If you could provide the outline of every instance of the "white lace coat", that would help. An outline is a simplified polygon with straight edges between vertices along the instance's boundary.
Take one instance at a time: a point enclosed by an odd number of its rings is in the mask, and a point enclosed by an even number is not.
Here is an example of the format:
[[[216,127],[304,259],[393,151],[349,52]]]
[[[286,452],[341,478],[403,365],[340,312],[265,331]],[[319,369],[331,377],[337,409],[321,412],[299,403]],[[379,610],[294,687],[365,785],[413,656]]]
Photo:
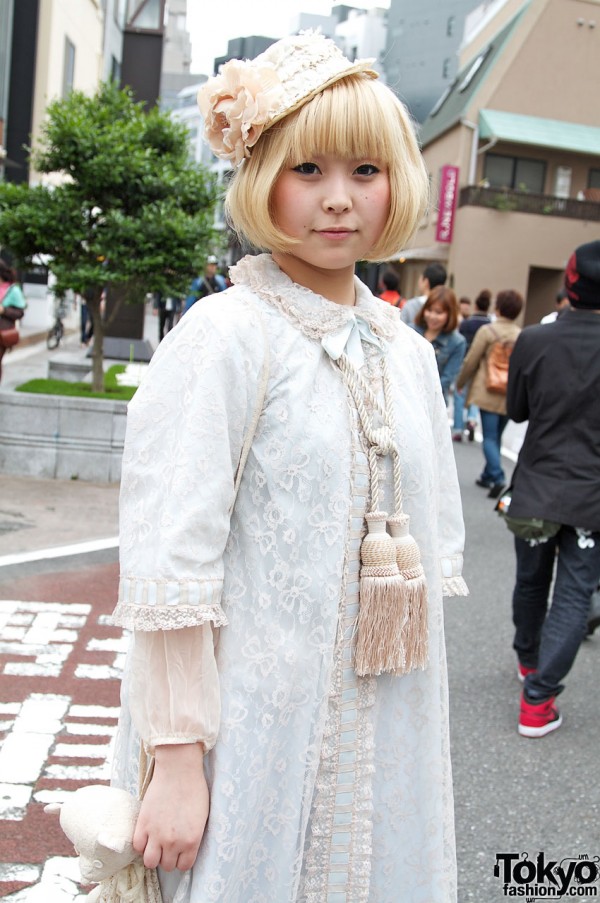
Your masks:
[[[217,743],[204,760],[212,798],[209,824],[194,871],[161,875],[165,903],[450,903],[456,899],[454,841],[442,596],[466,592],[462,579],[463,522],[450,433],[431,344],[400,322],[398,311],[373,296],[358,278],[356,308],[337,305],[291,282],[267,255],[245,258],[232,270],[233,288],[196,304],[161,344],[129,409],[121,498],[121,586],[115,621],[138,631],[167,630],[211,623],[218,628],[215,655],[220,685],[221,719]],[[352,404],[338,369],[321,346],[323,336],[337,332],[355,311],[382,340],[393,385],[397,440],[401,455],[405,509],[420,550],[429,585],[429,664],[425,670],[401,677],[356,678],[349,659],[357,599],[358,549],[368,488],[365,449]],[[138,737],[129,717],[126,677],[114,781],[135,791]],[[380,396],[380,349],[363,342],[366,377]],[[258,420],[232,515],[235,476],[244,441]],[[392,505],[391,468],[384,459],[381,471],[388,511]]]

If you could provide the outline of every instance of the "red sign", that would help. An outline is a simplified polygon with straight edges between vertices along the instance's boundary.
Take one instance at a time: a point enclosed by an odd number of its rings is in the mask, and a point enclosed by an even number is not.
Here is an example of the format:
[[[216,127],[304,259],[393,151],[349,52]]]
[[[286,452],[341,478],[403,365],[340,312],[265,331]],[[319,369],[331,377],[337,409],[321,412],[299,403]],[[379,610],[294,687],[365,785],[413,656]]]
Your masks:
[[[447,165],[442,167],[441,172],[438,214],[436,233],[436,241],[447,243],[451,243],[452,237],[458,187],[459,168],[455,166]]]

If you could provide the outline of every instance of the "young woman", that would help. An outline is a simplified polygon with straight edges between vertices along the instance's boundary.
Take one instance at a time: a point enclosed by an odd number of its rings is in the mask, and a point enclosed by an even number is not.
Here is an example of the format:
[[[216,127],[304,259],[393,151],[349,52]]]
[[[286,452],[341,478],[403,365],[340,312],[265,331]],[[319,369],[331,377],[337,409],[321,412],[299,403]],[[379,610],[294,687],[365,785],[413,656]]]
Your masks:
[[[0,260],[0,329],[11,329],[24,315],[26,304],[21,288],[17,282],[15,271],[2,260]],[[0,334],[0,380],[2,373],[2,359],[6,350]]]
[[[412,326],[415,330],[431,343],[434,349],[444,398],[447,404],[450,390],[458,374],[465,354],[466,340],[458,331],[458,305],[455,293],[445,286],[438,286],[430,292],[426,301]]]
[[[114,621],[135,631],[125,676],[115,782],[137,791],[139,744],[156,760],[133,840],[149,868],[158,866],[164,900],[180,903],[239,903],[455,901],[456,890],[442,596],[467,592],[461,576],[463,528],[454,458],[432,349],[354,276],[356,260],[383,260],[402,245],[418,224],[426,200],[427,178],[407,113],[391,91],[376,81],[368,61],[349,63],[331,41],[314,34],[285,38],[252,62],[232,61],[201,90],[200,101],[212,149],[240,164],[226,199],[230,218],[244,240],[271,253],[246,257],[231,270],[232,288],[193,307],[161,344],[130,407],[122,482],[120,595]]]

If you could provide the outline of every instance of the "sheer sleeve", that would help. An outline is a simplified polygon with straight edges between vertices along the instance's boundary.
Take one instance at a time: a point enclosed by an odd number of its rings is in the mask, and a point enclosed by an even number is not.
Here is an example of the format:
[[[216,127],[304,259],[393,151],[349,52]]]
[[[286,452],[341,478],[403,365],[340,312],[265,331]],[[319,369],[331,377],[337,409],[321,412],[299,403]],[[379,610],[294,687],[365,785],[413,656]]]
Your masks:
[[[207,752],[215,745],[219,728],[220,714],[219,682],[214,652],[215,634],[209,622],[197,626],[165,631],[135,631],[130,666],[130,687],[129,704],[131,716],[137,731],[142,738],[147,752],[152,755],[157,745],[202,742]]]

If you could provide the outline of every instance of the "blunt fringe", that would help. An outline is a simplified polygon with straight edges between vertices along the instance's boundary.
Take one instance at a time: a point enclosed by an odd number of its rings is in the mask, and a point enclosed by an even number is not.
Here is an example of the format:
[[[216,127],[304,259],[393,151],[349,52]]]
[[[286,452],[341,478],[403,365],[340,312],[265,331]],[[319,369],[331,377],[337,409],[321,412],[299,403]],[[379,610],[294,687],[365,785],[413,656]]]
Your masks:
[[[235,173],[225,199],[226,214],[229,222],[240,238],[258,249],[291,253],[298,240],[284,235],[274,220],[271,201],[274,184],[283,170],[307,161],[316,154],[331,154],[348,159],[372,159],[388,166],[391,198],[388,219],[380,239],[364,259],[370,261],[380,261],[395,255],[403,248],[417,227],[426,209],[429,193],[429,181],[410,118],[404,106],[385,85],[361,75],[353,75],[332,85],[265,132],[253,148],[251,155]]]

